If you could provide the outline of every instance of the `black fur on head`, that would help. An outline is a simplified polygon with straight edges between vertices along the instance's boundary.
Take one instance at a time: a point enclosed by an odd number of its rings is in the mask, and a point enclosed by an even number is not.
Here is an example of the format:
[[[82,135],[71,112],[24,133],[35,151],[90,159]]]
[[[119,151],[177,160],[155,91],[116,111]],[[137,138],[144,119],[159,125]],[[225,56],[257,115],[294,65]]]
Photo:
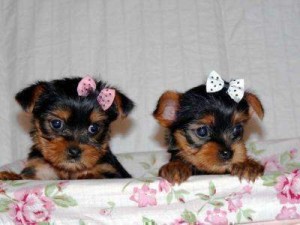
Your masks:
[[[24,111],[31,112],[36,116],[40,115],[41,113],[54,108],[53,103],[59,104],[64,104],[64,101],[69,104],[75,107],[76,103],[79,108],[83,109],[87,106],[103,111],[99,105],[97,101],[97,97],[101,90],[108,87],[110,88],[107,84],[101,81],[97,82],[96,90],[85,97],[78,96],[77,89],[78,84],[82,78],[77,77],[75,78],[67,78],[58,80],[54,80],[49,82],[41,81],[24,89],[16,94],[15,98],[22,107]],[[120,91],[115,88],[116,92],[116,97],[113,105],[105,112],[111,120],[115,120],[119,116],[127,116],[131,112],[134,107],[133,101],[131,100]]]
[[[220,129],[224,129],[232,124],[231,118],[234,112],[248,113],[249,109],[249,105],[245,99],[243,99],[238,103],[237,103],[231,99],[224,89],[218,92],[214,93],[207,93],[205,84],[200,86],[193,88],[181,95],[180,102],[180,106],[176,114],[176,119],[170,128],[172,130],[180,128],[183,128],[184,124],[188,124],[196,119],[202,118],[206,115],[211,114],[217,119],[215,126]]]

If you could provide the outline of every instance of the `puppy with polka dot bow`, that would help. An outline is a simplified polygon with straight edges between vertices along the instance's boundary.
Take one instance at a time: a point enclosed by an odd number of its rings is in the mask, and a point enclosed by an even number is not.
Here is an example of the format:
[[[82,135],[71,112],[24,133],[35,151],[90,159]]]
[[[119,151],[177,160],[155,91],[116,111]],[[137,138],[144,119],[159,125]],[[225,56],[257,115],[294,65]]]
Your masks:
[[[130,178],[130,174],[126,171],[111,151],[109,146],[110,134],[110,124],[119,117],[125,117],[132,111],[134,104],[129,98],[116,89],[108,86],[104,83],[100,81],[98,82],[89,76],[82,78],[69,78],[47,82],[38,82],[30,86],[19,92],[16,96],[17,101],[25,111],[32,114],[32,129],[30,133],[33,143],[25,167],[20,174],[6,171],[0,172],[0,180],[35,179],[49,180],[56,179],[90,179],[113,178]]]
[[[172,183],[180,183],[188,179],[191,175],[212,174],[224,174],[228,173],[250,181],[255,181],[256,178],[263,175],[264,167],[258,162],[247,156],[247,151],[243,139],[244,126],[250,118],[254,111],[261,120],[264,115],[263,107],[257,96],[244,90],[244,80],[240,79],[229,82],[225,82],[214,70],[209,76],[206,85],[201,85],[193,88],[183,93],[168,91],[162,94],[153,113],[154,116],[162,126],[167,128],[166,141],[168,145],[168,151],[171,155],[170,161],[159,169],[159,175]]]

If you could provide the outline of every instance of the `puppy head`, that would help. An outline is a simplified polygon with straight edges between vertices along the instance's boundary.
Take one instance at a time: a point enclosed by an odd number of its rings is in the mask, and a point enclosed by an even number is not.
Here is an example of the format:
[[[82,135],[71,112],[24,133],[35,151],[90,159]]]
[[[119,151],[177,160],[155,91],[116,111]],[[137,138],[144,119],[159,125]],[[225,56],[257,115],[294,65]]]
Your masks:
[[[253,93],[246,92],[242,100],[238,103],[232,100],[226,92],[226,87],[220,91],[215,93],[206,93],[206,85],[200,85],[184,93],[180,93],[169,91],[165,92],[160,98],[153,114],[160,124],[168,129],[169,134],[167,138],[170,150],[175,149],[179,150],[179,156],[199,169],[211,173],[224,173],[233,163],[244,162],[246,159],[246,149],[242,139],[243,135],[244,125],[250,118],[253,111],[262,119],[264,114],[264,110],[260,101]]]
[[[64,170],[77,171],[93,167],[105,152],[108,146],[109,136],[109,126],[118,116],[125,117],[130,113],[134,106],[133,102],[123,94],[119,90],[115,89],[115,97],[112,104],[107,110],[104,111],[97,100],[98,95],[107,85],[101,82],[96,83],[96,87],[95,91],[91,91],[87,96],[79,96],[77,92],[77,87],[82,78],[66,78],[68,79],[57,80],[46,82],[39,82],[26,88],[18,93],[16,97],[17,102],[21,105],[24,111],[32,113],[33,117],[32,121],[33,127],[31,134],[34,143],[34,147],[40,151],[44,158],[54,166]]]

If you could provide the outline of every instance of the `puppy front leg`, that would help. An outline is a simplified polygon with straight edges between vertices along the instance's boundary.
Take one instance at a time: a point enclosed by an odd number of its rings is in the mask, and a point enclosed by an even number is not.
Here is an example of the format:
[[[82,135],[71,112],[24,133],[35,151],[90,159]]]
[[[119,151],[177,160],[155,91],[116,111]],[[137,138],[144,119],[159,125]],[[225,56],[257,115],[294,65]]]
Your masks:
[[[264,171],[264,166],[263,166],[256,161],[250,158],[249,158],[244,162],[240,163],[236,163],[232,165],[230,173],[232,174],[230,175],[235,175],[239,177],[240,181],[242,178],[248,180],[246,181],[250,181],[254,182],[256,178],[263,175]]]
[[[1,171],[0,174],[0,180],[22,180],[22,176],[13,172],[9,171]]]
[[[53,167],[43,159],[39,158],[35,158],[27,161],[25,168],[22,170],[20,175],[21,175],[23,179],[40,180],[54,180],[58,179],[58,176]]]
[[[160,168],[159,172],[159,176],[165,179],[171,183],[173,184],[177,183],[179,184],[185,181],[192,175],[192,171],[190,167],[186,164],[184,162],[176,160],[177,161],[173,161],[169,162]]]

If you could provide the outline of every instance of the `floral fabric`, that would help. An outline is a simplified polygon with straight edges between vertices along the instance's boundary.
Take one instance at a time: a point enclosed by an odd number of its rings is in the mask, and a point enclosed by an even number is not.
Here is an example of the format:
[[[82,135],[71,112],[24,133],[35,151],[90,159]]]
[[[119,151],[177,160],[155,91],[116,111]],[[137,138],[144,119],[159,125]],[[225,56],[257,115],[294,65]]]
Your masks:
[[[263,221],[271,221],[275,224],[293,224],[300,221],[300,139],[254,143],[248,145],[249,154],[258,159],[266,166],[266,174],[254,183],[249,183],[228,175],[193,176],[185,183],[173,186],[165,180],[155,177],[160,166],[168,161],[168,155],[163,152],[144,154],[135,153],[118,155],[118,158],[135,178],[129,179],[99,180],[51,181],[0,181],[0,224],[56,225],[75,224],[83,225],[90,224],[159,225],[196,225],[209,224],[218,225],[234,223],[259,223]],[[16,171],[21,170],[25,162],[19,162],[0,168]]]

